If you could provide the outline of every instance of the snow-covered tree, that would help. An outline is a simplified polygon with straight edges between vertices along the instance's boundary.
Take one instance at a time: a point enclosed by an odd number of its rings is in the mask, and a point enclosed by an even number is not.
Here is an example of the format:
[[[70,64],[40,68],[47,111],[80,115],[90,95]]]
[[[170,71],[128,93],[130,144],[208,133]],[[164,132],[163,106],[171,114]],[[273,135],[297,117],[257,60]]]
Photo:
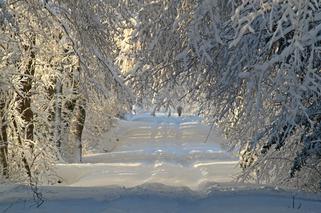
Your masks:
[[[138,66],[134,66],[128,78],[132,78],[133,86],[145,92],[144,88],[150,88],[149,94],[160,93],[164,88],[168,89],[174,83],[179,82],[178,85],[184,85],[185,96],[200,105],[200,109],[211,121],[219,124],[228,138],[231,146],[241,150],[241,165],[244,169],[244,176],[247,181],[253,177],[260,181],[287,184],[293,184],[295,179],[299,178],[300,187],[311,186],[314,190],[319,189],[320,179],[320,139],[319,128],[320,114],[318,110],[320,102],[320,3],[316,1],[291,0],[275,1],[252,0],[238,1],[176,1],[142,1],[141,9],[137,13],[137,24],[133,39],[139,45],[137,56]]]
[[[19,1],[8,0],[0,2],[0,25],[1,29],[0,52],[0,128],[0,163],[2,175],[7,178],[37,181],[57,158],[73,162],[81,161],[83,143],[82,136],[84,131],[87,143],[93,135],[101,135],[103,130],[110,128],[113,115],[118,117],[136,101],[140,104],[153,105],[155,109],[187,102],[197,105],[200,113],[206,115],[207,119],[218,124],[228,138],[231,146],[240,150],[241,165],[244,169],[243,180],[290,184],[300,183],[299,187],[312,186],[311,190],[320,190],[321,145],[320,140],[320,101],[321,33],[320,2],[315,0],[231,0],[145,0],[103,1],[99,0]],[[103,123],[99,117],[102,113],[110,119]],[[94,144],[84,144],[91,149]],[[127,84],[133,89],[134,97]]]
[[[89,127],[94,123],[85,121],[87,107],[100,104],[96,98],[107,99],[113,96],[117,97],[118,108],[112,116],[122,113],[131,95],[127,87],[123,84],[121,75],[114,61],[118,51],[115,44],[114,39],[126,14],[119,14],[118,2],[92,1],[12,1],[1,2],[0,18],[1,22],[0,60],[0,114],[1,118],[0,157],[1,175],[14,181],[27,182],[33,186],[40,181],[48,180],[48,172],[52,167],[52,163],[57,160],[76,161],[81,161],[82,151],[82,133],[86,123]]]
[[[255,168],[259,177],[270,179],[278,183],[288,181],[288,177],[303,177],[299,182],[301,186],[309,186],[319,188],[321,178],[320,173],[320,115],[319,111],[320,101],[320,72],[321,62],[320,58],[321,24],[320,16],[321,6],[319,2],[295,0],[296,1],[245,1],[237,8],[232,20],[232,24],[235,31],[235,37],[229,44],[230,48],[247,49],[237,60],[245,64],[233,74],[235,79],[241,79],[238,89],[244,88],[242,107],[237,117],[241,118],[237,126],[243,126],[249,123],[253,123],[248,130],[241,128],[236,131],[242,131],[245,137],[241,143],[251,154],[257,156],[255,161],[249,163],[246,167]]]

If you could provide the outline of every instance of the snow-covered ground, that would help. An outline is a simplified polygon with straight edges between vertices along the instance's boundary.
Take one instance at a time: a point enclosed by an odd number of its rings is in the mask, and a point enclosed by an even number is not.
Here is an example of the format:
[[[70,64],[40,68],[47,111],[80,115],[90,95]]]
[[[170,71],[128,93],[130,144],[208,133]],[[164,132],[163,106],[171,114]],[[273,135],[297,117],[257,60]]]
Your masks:
[[[194,116],[178,117],[169,117],[159,113],[155,118],[147,113],[130,117],[125,121],[120,121],[116,135],[119,140],[111,152],[96,153],[85,156],[82,164],[63,164],[57,165],[58,175],[63,178],[63,183],[72,186],[86,187],[91,186],[107,186],[114,185],[130,187],[148,183],[159,183],[172,186],[185,186],[197,190],[200,185],[204,185],[207,182],[231,182],[234,175],[238,172],[237,159],[230,154],[223,150],[220,146],[224,142],[223,138],[216,136],[215,131],[211,132],[210,136],[206,142],[206,138],[209,133],[209,127],[201,124],[199,118]],[[107,148],[111,144],[106,144]]]
[[[25,202],[32,200],[32,193],[22,186],[0,186],[0,211],[15,212],[223,212],[293,212],[320,212],[321,206],[320,195],[305,194],[283,191],[255,186],[240,185],[232,182],[234,177],[239,171],[236,158],[222,148],[225,141],[214,128],[206,141],[210,128],[200,123],[200,118],[194,116],[176,117],[178,116],[168,117],[162,113],[154,117],[146,113],[128,117],[126,121],[120,121],[116,132],[117,142],[113,145],[104,141],[111,140],[101,140],[103,153],[95,151],[85,156],[83,164],[60,164],[56,165],[57,176],[61,177],[62,183],[54,186],[41,186],[46,202],[39,208],[32,206],[32,202]]]
[[[120,213],[124,212],[141,213],[167,212],[178,213],[237,213],[320,213],[321,206],[320,195],[316,195],[278,191],[268,188],[253,188],[249,186],[223,186],[213,185],[206,190],[194,191],[184,187],[170,187],[158,184],[151,184],[131,188],[115,187],[45,187],[41,188],[47,198],[44,204],[37,209],[30,200],[32,196],[29,190],[21,186],[1,188],[0,212],[29,213],[43,213],[47,212],[54,213],[78,213],[87,212],[94,213],[98,212],[103,213]]]

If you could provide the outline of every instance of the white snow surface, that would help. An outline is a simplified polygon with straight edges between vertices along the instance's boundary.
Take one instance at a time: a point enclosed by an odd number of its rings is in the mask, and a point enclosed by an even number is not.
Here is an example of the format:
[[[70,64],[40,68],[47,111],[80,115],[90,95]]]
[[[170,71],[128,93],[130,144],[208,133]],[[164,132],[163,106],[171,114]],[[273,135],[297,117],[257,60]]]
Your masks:
[[[264,186],[242,185],[233,182],[233,178],[239,171],[237,163],[237,158],[223,148],[226,141],[218,134],[218,130],[214,127],[210,132],[210,127],[201,123],[201,118],[194,116],[168,117],[164,114],[157,114],[155,118],[147,113],[129,116],[126,120],[120,120],[116,133],[118,140],[111,150],[106,138],[106,144],[101,144],[108,152],[103,153],[93,150],[91,154],[85,155],[82,164],[56,164],[56,171],[63,183],[52,186],[41,186],[40,188],[45,198],[45,203],[38,208],[33,205],[31,192],[26,186],[8,185],[0,185],[0,212],[133,212],[238,212],[242,213],[289,212],[311,212],[320,213],[321,205],[320,194],[310,194],[279,190]]]
[[[126,187],[132,187],[148,183],[158,183],[173,186],[185,186],[197,191],[200,186],[207,182],[231,182],[234,175],[238,172],[237,159],[222,149],[221,146],[225,141],[223,138],[217,135],[215,130],[211,132],[209,127],[200,123],[200,118],[195,116],[176,117],[178,116],[169,117],[163,114],[157,114],[155,118],[148,113],[144,113],[129,117],[126,121],[120,120],[116,134],[119,140],[111,152],[95,153],[84,156],[82,164],[61,164],[57,165],[57,173],[63,180],[64,185],[81,187],[104,186],[116,185]],[[208,133],[211,133],[210,137],[206,140]]]

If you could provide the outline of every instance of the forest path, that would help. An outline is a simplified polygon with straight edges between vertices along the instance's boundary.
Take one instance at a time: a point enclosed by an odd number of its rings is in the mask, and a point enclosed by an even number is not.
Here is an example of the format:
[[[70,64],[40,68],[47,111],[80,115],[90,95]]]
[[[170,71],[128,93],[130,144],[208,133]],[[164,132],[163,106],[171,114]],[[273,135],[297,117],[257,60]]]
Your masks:
[[[57,174],[63,178],[63,183],[59,184],[40,187],[45,199],[45,203],[37,209],[33,203],[33,198],[29,188],[22,186],[0,186],[0,212],[27,213],[45,212],[50,213],[60,212],[77,213],[87,212],[96,213],[139,213],[143,212],[170,213],[193,213],[197,212],[208,213],[216,212],[225,213],[294,213],[319,213],[321,208],[320,194],[309,194],[280,190],[265,186],[245,185],[230,182],[238,170],[237,161],[219,145],[224,141],[221,137],[211,134],[208,141],[204,143],[210,128],[201,124],[199,118],[190,116],[169,118],[164,115],[152,117],[147,114],[133,116],[126,121],[120,121],[117,133],[119,141],[111,152],[90,154],[84,157],[84,163],[78,164],[57,164]],[[105,139],[102,145],[109,145]]]
[[[211,132],[207,141],[206,139],[210,131],[210,127],[202,124],[200,118],[196,116],[185,116],[181,117],[173,116],[169,117],[163,114],[158,114],[155,118],[148,113],[130,116],[126,121],[120,120],[117,135],[119,139],[114,149],[110,152],[91,154],[83,157],[83,164],[62,164],[58,165],[58,175],[63,178],[64,184],[71,186],[83,187],[96,186],[108,186],[113,185],[131,187],[148,183],[159,183],[171,186],[185,186],[195,190],[209,182],[222,183],[231,182],[233,178],[239,170],[237,164],[237,159],[220,147],[224,142],[223,138],[217,135],[215,130]]]

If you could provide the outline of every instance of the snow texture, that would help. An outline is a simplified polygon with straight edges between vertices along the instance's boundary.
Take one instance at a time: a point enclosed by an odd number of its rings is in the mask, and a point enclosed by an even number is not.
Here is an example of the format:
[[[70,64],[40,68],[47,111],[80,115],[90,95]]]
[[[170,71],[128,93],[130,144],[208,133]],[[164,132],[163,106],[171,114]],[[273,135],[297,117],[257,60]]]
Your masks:
[[[105,153],[95,153],[85,156],[83,164],[60,164],[56,166],[57,174],[63,182],[54,186],[41,186],[40,189],[45,197],[45,203],[38,208],[33,206],[32,193],[27,187],[14,185],[0,186],[0,211],[11,212],[147,212],[227,212],[252,213],[279,212],[285,213],[292,212],[319,212],[321,206],[320,195],[297,193],[275,189],[270,187],[243,185],[232,183],[232,178],[238,170],[236,159],[224,150],[220,144],[224,141],[215,129],[205,143],[209,127],[200,123],[200,118],[191,116],[169,118],[165,115],[158,114],[154,118],[147,113],[128,117],[128,121],[121,121],[117,133],[119,137],[119,143],[113,152]]]

